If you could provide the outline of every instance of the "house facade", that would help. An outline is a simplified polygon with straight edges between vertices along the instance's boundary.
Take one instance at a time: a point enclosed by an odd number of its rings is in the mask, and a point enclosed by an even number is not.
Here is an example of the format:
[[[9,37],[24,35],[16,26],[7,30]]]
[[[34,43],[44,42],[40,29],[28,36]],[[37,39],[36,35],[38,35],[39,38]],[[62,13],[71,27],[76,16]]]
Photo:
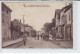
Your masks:
[[[55,26],[56,30],[55,28],[56,32],[56,39],[65,40],[72,40],[73,38],[73,24],[72,11],[72,3],[69,4],[61,9],[56,9],[55,14],[55,22],[56,24]]]
[[[70,4],[66,7],[65,14],[67,18],[66,21],[67,19],[66,24],[66,31],[65,35],[66,33],[65,37],[66,35],[65,39],[68,40],[72,40],[73,38],[72,32],[73,34],[72,30],[73,32],[73,26],[72,22],[73,24],[72,12],[72,4]]]
[[[11,38],[11,28],[10,30],[11,26],[11,14],[12,10],[7,6],[3,3],[2,4],[2,14],[1,12],[2,16],[2,41],[5,41]]]
[[[55,12],[55,21],[56,25],[55,23],[56,33],[56,39],[62,38],[61,37],[61,30],[60,21],[60,17],[61,9],[57,9]]]
[[[72,33],[73,29],[72,26],[73,28],[72,21],[73,23],[72,14],[72,4],[70,4],[62,8],[60,16],[60,20],[61,30],[61,35],[63,38],[63,40],[72,40],[72,35],[73,31]]]
[[[33,29],[32,27],[26,24],[25,27],[25,31],[29,37],[30,35],[31,37],[31,33]]]

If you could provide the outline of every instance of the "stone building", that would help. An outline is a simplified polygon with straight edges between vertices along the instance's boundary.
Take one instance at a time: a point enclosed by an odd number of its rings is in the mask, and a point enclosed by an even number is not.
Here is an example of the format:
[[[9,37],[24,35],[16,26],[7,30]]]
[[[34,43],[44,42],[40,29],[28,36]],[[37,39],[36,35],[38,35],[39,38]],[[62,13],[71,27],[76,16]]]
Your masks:
[[[73,39],[72,36],[73,38],[72,33],[73,33],[72,30],[73,32],[73,27],[72,22],[73,24],[72,13],[72,4],[70,4],[62,8],[60,16],[60,20],[61,30],[61,35],[62,35],[64,40],[72,40]]]
[[[11,14],[12,10],[7,6],[3,3],[2,4],[2,13],[1,11],[2,17],[2,41],[5,41],[11,38],[11,28],[10,30],[11,24]]]
[[[24,32],[24,26],[21,22],[21,32]]]
[[[55,25],[56,31],[56,39],[65,40],[72,40],[73,38],[73,34],[72,36],[73,32],[73,24],[72,11],[72,3],[69,4],[61,9],[57,9],[55,12],[55,19],[56,27]]]
[[[61,37],[61,31],[60,33],[61,29],[60,22],[60,17],[61,9],[56,9],[55,12],[55,18],[54,16],[55,20],[56,25],[55,23],[56,33],[56,39],[62,38]]]
[[[32,32],[33,28],[27,24],[23,25],[25,26],[25,31],[29,37],[30,35],[31,37],[31,30]]]

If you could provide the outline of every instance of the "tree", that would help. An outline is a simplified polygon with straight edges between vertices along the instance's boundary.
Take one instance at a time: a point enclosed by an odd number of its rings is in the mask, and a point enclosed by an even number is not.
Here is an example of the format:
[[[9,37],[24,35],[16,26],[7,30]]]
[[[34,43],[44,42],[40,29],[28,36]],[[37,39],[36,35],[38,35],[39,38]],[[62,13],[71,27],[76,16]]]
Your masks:
[[[15,21],[13,21],[11,22],[11,37],[12,37],[12,39],[16,38],[16,37],[19,38],[20,37],[19,35],[20,35],[21,32],[21,24],[17,21],[17,23],[15,23]],[[14,33],[14,32],[16,32]],[[15,34],[15,33],[17,33]]]
[[[49,32],[50,28],[51,30],[50,26],[50,22],[49,24],[48,22],[44,24],[44,28],[43,29],[44,31]]]
[[[55,27],[55,18],[53,18],[51,23],[51,27]]]
[[[53,27],[55,27],[55,18],[53,18],[51,23],[48,22],[43,25],[44,27],[41,29],[47,32],[50,32],[48,31],[52,30]]]

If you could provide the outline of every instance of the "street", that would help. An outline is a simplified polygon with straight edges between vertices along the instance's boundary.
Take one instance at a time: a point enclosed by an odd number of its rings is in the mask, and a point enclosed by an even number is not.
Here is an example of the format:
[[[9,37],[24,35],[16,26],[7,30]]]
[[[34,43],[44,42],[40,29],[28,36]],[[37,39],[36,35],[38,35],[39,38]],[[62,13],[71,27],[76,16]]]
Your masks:
[[[47,4],[42,2],[40,3],[31,3],[31,2],[23,4],[25,3],[21,2],[15,3],[17,2],[12,3],[2,2],[2,8],[1,12],[2,10],[1,16],[2,14],[2,48],[22,48],[20,49],[25,48],[53,48],[51,49],[59,48],[57,49],[61,48],[59,49],[64,48],[71,48],[72,50],[73,46],[73,10],[72,12],[73,8],[71,7],[73,7],[73,3],[71,2],[48,2],[47,5],[51,6],[50,7],[48,10],[48,7],[45,5]],[[34,7],[32,8],[27,8],[29,7]],[[47,8],[43,8],[46,7],[47,7]],[[6,17],[7,15],[7,19]],[[66,4],[68,5],[65,5]],[[37,6],[38,5],[40,6]],[[40,7],[42,8],[39,8]]]
[[[26,41],[26,45],[24,45],[24,44],[18,47],[19,48],[65,48],[51,41],[47,41],[40,39],[39,40],[34,38],[35,37],[28,37]]]

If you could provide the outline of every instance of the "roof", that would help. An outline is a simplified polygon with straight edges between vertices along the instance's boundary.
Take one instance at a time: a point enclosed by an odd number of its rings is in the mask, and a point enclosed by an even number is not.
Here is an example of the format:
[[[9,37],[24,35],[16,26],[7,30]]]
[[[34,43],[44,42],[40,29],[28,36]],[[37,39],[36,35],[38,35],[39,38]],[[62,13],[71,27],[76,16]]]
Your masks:
[[[2,6],[6,7],[6,8],[12,12],[12,10],[2,2]]]
[[[64,13],[65,12],[68,11],[71,7],[72,9],[72,4],[70,4],[68,5],[64,7],[63,7],[61,11],[63,11],[65,9]]]
[[[56,9],[55,12],[56,14],[60,14],[61,10],[62,9]]]
[[[60,16],[57,18],[60,18],[61,9],[56,9],[55,12],[55,16],[56,18],[56,14]]]

